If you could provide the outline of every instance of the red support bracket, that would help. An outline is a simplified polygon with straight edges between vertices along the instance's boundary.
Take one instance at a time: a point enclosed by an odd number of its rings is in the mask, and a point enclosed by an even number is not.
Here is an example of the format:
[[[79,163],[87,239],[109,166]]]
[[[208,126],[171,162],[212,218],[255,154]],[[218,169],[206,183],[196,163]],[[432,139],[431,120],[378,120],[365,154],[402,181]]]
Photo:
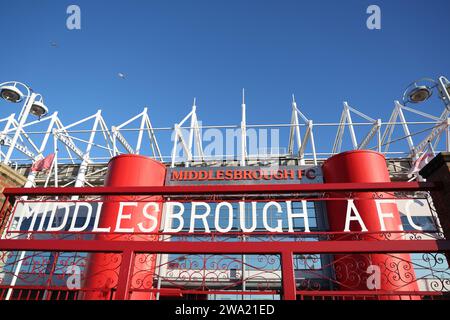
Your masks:
[[[291,193],[332,192],[360,192],[405,191],[425,191],[437,189],[441,187],[437,182],[379,182],[375,183],[331,183],[309,184],[273,184],[261,185],[257,184],[241,185],[199,185],[179,186],[119,187],[67,187],[63,188],[55,187],[19,188],[5,188],[3,192],[6,196],[39,195],[127,195],[201,195],[224,194],[251,194],[274,193],[282,194]]]
[[[132,270],[134,263],[134,250],[126,250],[122,252],[122,259],[118,277],[117,290],[115,296],[115,300],[128,300],[129,296],[130,288],[129,289],[130,283],[130,279],[132,274]]]
[[[285,252],[282,252],[281,256],[282,278],[282,296],[283,300],[296,300],[296,285],[294,269],[293,260],[293,253],[289,251]]]
[[[209,242],[169,241],[120,241],[98,240],[28,240],[2,239],[0,243],[0,250],[7,251],[57,251],[80,252],[125,252],[130,249],[137,253],[180,253],[193,254],[197,253],[238,254],[264,253],[269,254],[278,254],[282,251],[300,253],[329,253],[333,254],[358,253],[403,253],[426,252],[441,252],[450,251],[450,240],[390,240],[376,241],[364,240],[332,241],[264,242]]]

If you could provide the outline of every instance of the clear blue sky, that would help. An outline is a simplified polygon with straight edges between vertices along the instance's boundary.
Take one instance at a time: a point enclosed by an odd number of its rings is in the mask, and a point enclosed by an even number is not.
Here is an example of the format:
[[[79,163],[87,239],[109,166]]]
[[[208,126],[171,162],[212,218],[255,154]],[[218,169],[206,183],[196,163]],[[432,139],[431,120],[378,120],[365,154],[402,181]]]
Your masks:
[[[241,88],[246,87],[248,123],[287,123],[290,119],[290,99],[293,92],[303,113],[316,121],[338,121],[344,100],[372,117],[387,120],[395,99],[399,99],[406,85],[417,78],[450,75],[450,4],[449,0],[415,1],[400,0],[382,1],[348,0],[336,1],[236,1],[232,0],[154,1],[133,0],[121,1],[47,1],[0,0],[0,27],[2,38],[0,54],[0,81],[19,80],[27,83],[43,95],[51,111],[58,110],[64,123],[69,123],[102,109],[109,126],[117,124],[140,112],[144,106],[149,106],[154,126],[171,126],[189,112],[193,97],[197,97],[198,115],[204,124],[238,124],[240,120],[240,102]],[[66,30],[66,7],[74,3],[81,7],[82,30]],[[371,4],[380,5],[382,15],[382,30],[366,29],[367,7]],[[1,118],[13,112],[13,105],[0,102]],[[438,115],[443,106],[436,100],[427,111]],[[125,81],[116,76],[118,72],[126,73]]]

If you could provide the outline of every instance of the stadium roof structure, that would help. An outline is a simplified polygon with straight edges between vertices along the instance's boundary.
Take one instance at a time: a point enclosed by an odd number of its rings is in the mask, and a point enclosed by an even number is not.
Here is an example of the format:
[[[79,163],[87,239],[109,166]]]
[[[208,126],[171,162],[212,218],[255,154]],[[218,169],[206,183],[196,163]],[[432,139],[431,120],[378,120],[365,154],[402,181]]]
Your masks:
[[[434,115],[406,105],[412,101],[395,101],[393,110],[388,120],[371,117],[359,111],[347,102],[343,102],[342,112],[338,122],[323,122],[312,120],[304,114],[293,96],[291,106],[292,112],[290,122],[282,124],[251,124],[247,123],[245,96],[243,91],[241,104],[242,116],[240,125],[203,125],[198,118],[195,98],[189,113],[180,121],[171,126],[163,127],[153,126],[148,108],[144,108],[142,112],[119,124],[111,125],[106,123],[101,109],[89,116],[69,124],[64,123],[63,118],[56,112],[46,115],[42,98],[36,100],[43,106],[34,106],[42,114],[30,113],[41,117],[27,121],[22,112],[18,117],[14,114],[0,120],[0,162],[15,168],[28,166],[54,152],[55,159],[47,175],[47,184],[50,177],[57,183],[60,167],[68,164],[79,167],[78,173],[71,183],[78,187],[86,185],[86,173],[89,166],[106,162],[114,156],[126,153],[147,155],[171,166],[203,164],[230,159],[235,160],[238,165],[244,166],[253,160],[288,159],[296,159],[301,163],[316,163],[344,150],[369,149],[379,151],[388,158],[401,158],[413,161],[425,153],[435,154],[440,151],[450,151],[450,104],[446,98],[442,99],[446,105],[440,114]],[[238,142],[237,151],[230,154],[218,154],[210,155],[204,152],[204,142],[201,131],[207,129],[225,130],[229,129],[238,131]],[[247,146],[248,130],[260,128],[286,130],[286,139],[282,139],[277,149],[264,152],[259,149],[256,155]],[[161,134],[171,134],[172,147],[170,153],[164,151],[157,142]],[[15,88],[21,85],[27,87],[19,82],[0,83],[0,89],[7,87]],[[29,172],[27,186],[33,187],[35,172]],[[25,105],[30,98],[30,94],[15,97],[19,99],[26,98]],[[327,134],[316,133],[326,128]],[[105,170],[104,166],[98,170]]]

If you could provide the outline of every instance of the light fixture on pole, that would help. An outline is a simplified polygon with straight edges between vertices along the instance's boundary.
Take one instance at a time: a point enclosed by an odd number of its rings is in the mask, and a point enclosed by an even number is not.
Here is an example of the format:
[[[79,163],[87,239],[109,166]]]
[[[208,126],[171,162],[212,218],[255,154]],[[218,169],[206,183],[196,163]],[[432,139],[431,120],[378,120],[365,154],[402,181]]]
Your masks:
[[[0,97],[9,102],[18,103],[25,99],[25,101],[18,118],[18,123],[13,137],[9,145],[9,148],[2,163],[8,164],[10,160],[13,151],[25,124],[27,118],[30,113],[40,118],[48,113],[48,108],[45,106],[42,95],[35,93],[30,87],[23,83],[15,81],[0,83]],[[23,91],[26,92],[24,95]]]
[[[0,96],[7,101],[11,102],[16,103],[20,102],[23,99],[24,95],[16,85],[9,85],[7,84],[0,87]]]
[[[406,89],[403,94],[403,100],[404,104],[409,103],[407,102],[414,103],[418,103],[423,102],[427,100],[431,97],[433,92],[433,88],[436,86],[436,82],[432,79],[427,78],[423,78],[415,81],[409,85]]]
[[[432,94],[432,92],[428,87],[424,86],[419,86],[417,87],[412,89],[408,94],[408,101],[414,103],[419,103],[424,101],[428,99]]]
[[[48,109],[44,104],[42,98],[41,100],[37,100],[32,104],[30,109],[30,113],[40,118],[48,113]]]
[[[25,99],[25,101],[17,120],[18,124],[15,129],[14,135],[8,144],[9,146],[8,150],[2,162],[8,166],[13,152],[15,148],[28,116],[30,113],[38,117],[39,119],[43,116],[48,113],[48,109],[44,104],[42,95],[35,93],[28,85],[16,81],[11,82],[0,83],[0,97],[9,102],[18,103]],[[26,251],[21,251],[19,258],[19,262],[14,271],[14,275],[10,284],[11,286],[7,292],[5,299],[9,300],[13,292],[13,288],[15,285],[22,265],[22,261],[25,259]],[[23,94],[19,87],[19,86],[27,92]]]
[[[438,89],[439,96],[444,103],[447,109],[450,111],[450,82],[446,77],[441,76],[437,81],[429,78],[423,78],[415,81],[409,85],[406,89],[403,94],[403,103],[420,103],[425,101],[429,99],[432,95],[434,89]]]

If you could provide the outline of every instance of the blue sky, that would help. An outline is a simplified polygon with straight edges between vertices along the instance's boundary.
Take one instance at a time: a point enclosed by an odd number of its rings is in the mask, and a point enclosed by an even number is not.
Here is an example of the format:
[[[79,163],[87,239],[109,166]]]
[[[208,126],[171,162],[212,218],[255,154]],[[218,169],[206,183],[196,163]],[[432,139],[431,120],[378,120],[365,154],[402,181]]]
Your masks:
[[[138,0],[116,1],[49,1],[0,0],[1,7],[8,10],[0,10],[0,26],[3,36],[0,54],[0,81],[19,80],[27,83],[43,95],[51,111],[58,110],[64,123],[69,123],[102,109],[109,126],[120,123],[149,106],[153,126],[171,126],[189,112],[193,97],[197,97],[198,115],[204,124],[240,124],[240,90],[245,86],[248,123],[289,123],[291,93],[295,94],[302,112],[317,122],[339,121],[343,101],[375,118],[388,119],[393,107],[393,100],[399,99],[406,85],[417,78],[450,75],[450,26],[448,18],[450,4],[449,0],[415,1],[398,0],[386,1],[344,0],[340,1],[233,1],[148,1]],[[75,3],[81,7],[81,30],[67,30],[66,25],[66,7]],[[382,30],[370,30],[366,28],[367,8],[372,3],[381,7]],[[424,111],[439,115],[443,105],[435,99]],[[0,102],[0,116],[4,117],[14,111],[14,105]],[[125,81],[116,76],[118,72],[126,73]]]

